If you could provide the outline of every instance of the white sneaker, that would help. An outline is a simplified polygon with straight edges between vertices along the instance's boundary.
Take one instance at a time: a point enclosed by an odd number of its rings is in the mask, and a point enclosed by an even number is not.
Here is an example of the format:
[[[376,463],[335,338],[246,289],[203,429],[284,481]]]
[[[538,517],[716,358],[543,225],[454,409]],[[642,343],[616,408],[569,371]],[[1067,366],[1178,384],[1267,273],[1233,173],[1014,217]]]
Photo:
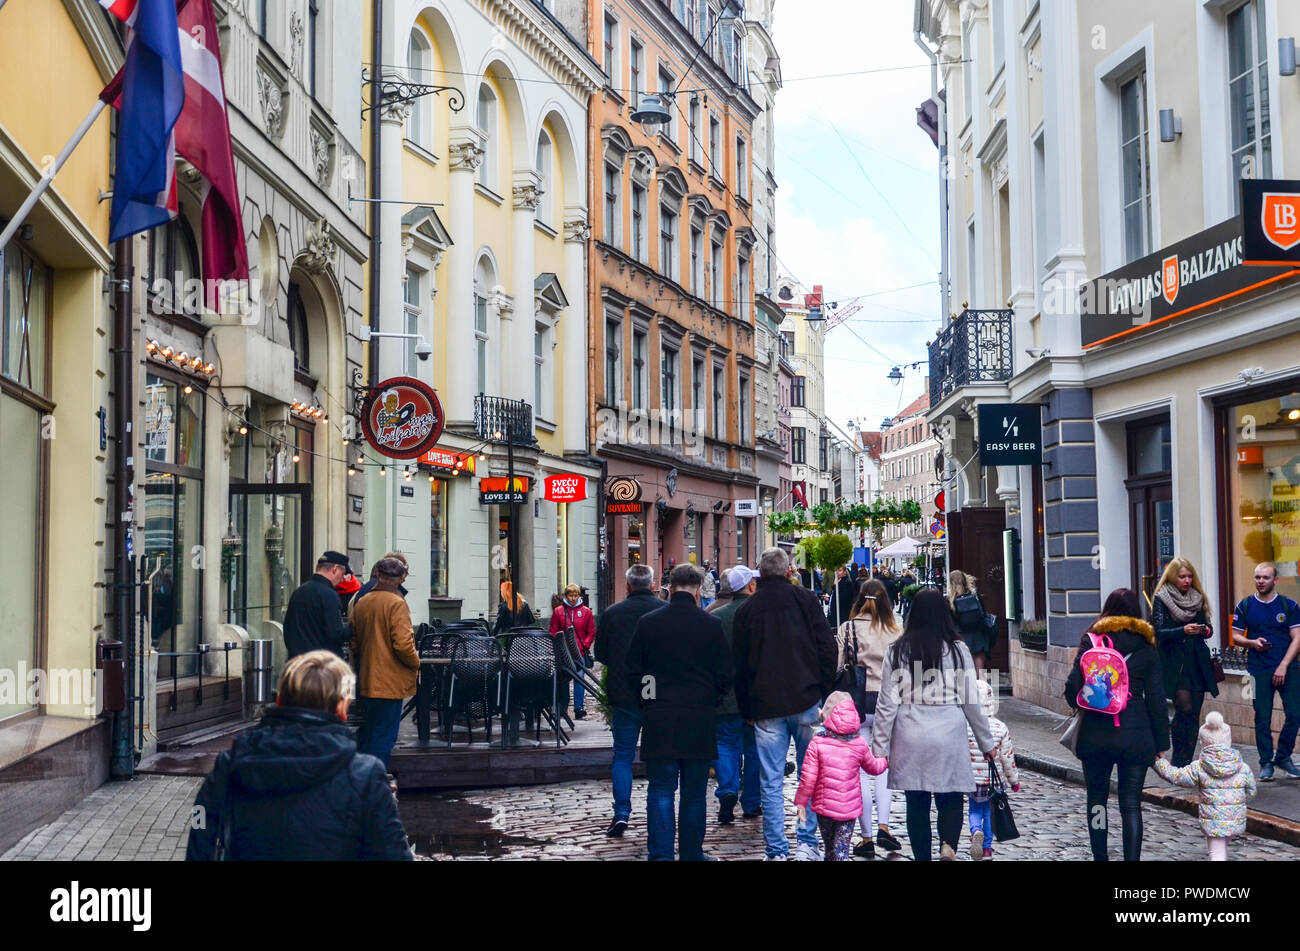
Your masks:
[[[787,855],[781,854],[774,855],[766,855],[764,861],[776,861],[783,862],[789,860]]]
[[[822,861],[824,856],[820,847],[804,843],[799,843],[794,856],[794,861]]]

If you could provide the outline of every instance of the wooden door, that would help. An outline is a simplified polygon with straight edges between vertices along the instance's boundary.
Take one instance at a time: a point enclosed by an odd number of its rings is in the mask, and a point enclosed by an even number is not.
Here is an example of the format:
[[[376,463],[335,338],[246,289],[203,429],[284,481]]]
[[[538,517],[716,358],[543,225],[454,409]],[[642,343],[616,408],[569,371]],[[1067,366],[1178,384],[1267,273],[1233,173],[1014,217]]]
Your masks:
[[[950,570],[959,569],[976,578],[977,588],[986,610],[998,616],[999,638],[988,660],[988,666],[1001,672],[1003,682],[1009,685],[1009,655],[1003,560],[1003,533],[1006,527],[1006,513],[1004,508],[965,508],[948,516],[950,539]]]

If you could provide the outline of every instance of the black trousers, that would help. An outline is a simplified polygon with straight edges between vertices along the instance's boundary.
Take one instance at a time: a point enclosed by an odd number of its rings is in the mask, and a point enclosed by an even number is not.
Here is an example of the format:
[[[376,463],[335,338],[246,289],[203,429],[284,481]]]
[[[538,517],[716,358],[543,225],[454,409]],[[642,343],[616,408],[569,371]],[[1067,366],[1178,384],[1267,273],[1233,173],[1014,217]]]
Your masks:
[[[941,844],[947,844],[956,850],[960,837],[963,816],[964,794],[959,792],[944,792],[912,791],[905,791],[906,813],[906,826],[914,861],[931,861],[931,796],[938,811],[937,825]]]
[[[1171,762],[1176,767],[1182,767],[1191,763],[1196,746],[1200,723],[1200,714],[1205,695],[1203,691],[1179,689],[1174,692],[1174,715],[1171,725]]]
[[[1118,765],[1118,800],[1120,813],[1124,861],[1140,861],[1142,837],[1141,794],[1148,767],[1117,762],[1113,757],[1089,757],[1081,760],[1086,784],[1087,816],[1090,844],[1095,861],[1108,861],[1107,845],[1108,831],[1107,807],[1111,772]]]

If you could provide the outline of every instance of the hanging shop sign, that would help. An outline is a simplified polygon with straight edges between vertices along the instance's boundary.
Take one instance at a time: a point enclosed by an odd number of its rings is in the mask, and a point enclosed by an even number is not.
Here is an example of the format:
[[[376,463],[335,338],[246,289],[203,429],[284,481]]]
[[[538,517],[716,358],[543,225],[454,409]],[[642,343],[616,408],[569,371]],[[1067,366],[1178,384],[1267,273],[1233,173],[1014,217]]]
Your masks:
[[[1224,302],[1299,274],[1300,253],[1295,264],[1287,263],[1284,257],[1280,266],[1247,267],[1242,218],[1233,218],[1079,286],[1079,308],[1083,348],[1114,342],[1173,319]]]
[[[979,441],[980,466],[1003,466],[1038,465],[1042,463],[1041,404],[998,404],[987,403],[978,405]]]
[[[551,502],[562,503],[577,502],[587,499],[587,483],[585,477],[572,475],[550,475],[543,480],[543,497]]]
[[[610,479],[606,484],[606,515],[640,515],[642,510],[642,487],[638,480],[621,476]]]
[[[482,477],[480,481],[480,504],[484,505],[505,504],[526,504],[529,486],[529,481],[527,477],[514,477],[512,491],[509,477]]]
[[[941,489],[937,494],[934,500],[934,505],[939,512],[945,512],[945,492]]]
[[[735,500],[735,517],[756,517],[758,513],[758,503],[756,499]]]
[[[945,528],[942,522],[938,521],[933,521],[929,527],[929,531],[932,536],[937,539],[942,539],[945,534]]]
[[[1300,267],[1300,181],[1292,181],[1265,179],[1242,179],[1241,184],[1242,225],[1244,240],[1244,264],[1254,267],[1281,266]]]
[[[476,470],[477,457],[471,453],[461,453],[435,447],[427,451],[419,458],[419,462],[440,469],[451,470],[450,474],[468,473],[473,474]]]
[[[414,459],[428,451],[441,436],[444,420],[440,402],[431,387],[421,381],[408,377],[394,377],[380,383],[369,392],[362,406],[361,425],[367,441],[381,454],[391,458]]]

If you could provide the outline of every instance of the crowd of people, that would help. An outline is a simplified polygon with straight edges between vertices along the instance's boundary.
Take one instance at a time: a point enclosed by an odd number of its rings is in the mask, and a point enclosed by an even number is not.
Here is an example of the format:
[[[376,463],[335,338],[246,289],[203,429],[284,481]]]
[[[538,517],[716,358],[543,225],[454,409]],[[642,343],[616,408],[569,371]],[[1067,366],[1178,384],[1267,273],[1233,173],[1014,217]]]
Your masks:
[[[912,859],[938,859],[955,859],[965,815],[972,860],[993,859],[995,843],[990,807],[996,788],[1020,791],[1013,741],[983,671],[997,642],[998,619],[987,613],[973,577],[950,571],[945,593],[930,585],[914,591],[904,620],[897,609],[909,578],[849,565],[820,593],[820,578],[802,578],[783,549],[763,551],[756,568],[673,565],[659,581],[645,564],[627,569],[625,597],[594,616],[579,585],[569,585],[552,600],[549,634],[572,631],[585,666],[604,665],[608,721],[613,737],[613,815],[605,834],[621,838],[632,823],[633,765],[639,750],[648,778],[646,829],[650,860],[704,860],[708,781],[714,775],[718,825],[760,819],[766,860],[841,860],[902,851],[891,829],[892,792],[901,790]],[[407,559],[395,551],[379,559],[362,585],[343,554],[328,550],[288,603],[284,628],[288,656],[272,707],[220,757],[197,797],[208,822],[190,838],[189,858],[410,858],[388,771],[404,700],[414,695],[420,662],[406,596]],[[1063,693],[1077,715],[1065,740],[1083,764],[1090,846],[1096,861],[1108,859],[1107,805],[1116,774],[1123,858],[1140,859],[1142,842],[1141,790],[1152,767],[1169,782],[1200,790],[1202,826],[1211,860],[1226,859],[1226,841],[1245,830],[1246,806],[1258,780],[1231,743],[1231,729],[1217,710],[1200,720],[1205,696],[1217,697],[1222,674],[1206,643],[1213,635],[1213,612],[1192,563],[1177,557],[1165,567],[1144,620],[1140,595],[1126,588],[1113,591],[1078,646]],[[1258,782],[1300,775],[1292,756],[1300,722],[1300,605],[1276,591],[1277,567],[1265,562],[1254,570],[1255,592],[1234,607],[1229,641],[1248,650],[1260,768]],[[495,631],[537,624],[532,608],[508,581],[502,582]],[[796,773],[794,851],[787,836],[786,777]],[[1276,693],[1286,716],[1275,748],[1270,724]],[[586,717],[583,686],[574,682],[574,718]],[[347,717],[354,694],[363,716],[355,736]],[[310,815],[312,834],[291,834]]]

